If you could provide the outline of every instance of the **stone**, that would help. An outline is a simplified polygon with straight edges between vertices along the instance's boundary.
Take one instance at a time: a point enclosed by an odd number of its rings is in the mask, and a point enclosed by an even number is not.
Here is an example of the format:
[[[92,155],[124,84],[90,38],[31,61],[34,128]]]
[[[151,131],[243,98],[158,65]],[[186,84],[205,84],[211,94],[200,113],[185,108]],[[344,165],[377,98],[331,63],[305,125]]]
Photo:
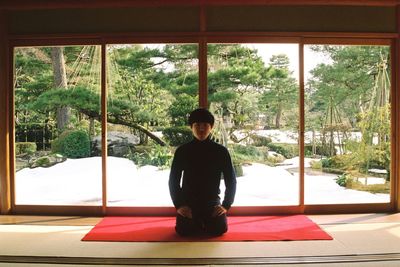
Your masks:
[[[133,134],[123,132],[113,131],[109,131],[107,137],[107,152],[109,156],[121,157],[125,156],[131,152],[134,151],[134,147],[140,143],[140,138]],[[92,139],[92,143],[91,145],[92,149],[91,154],[93,156],[101,156],[101,136],[97,136]]]
[[[38,157],[33,157],[29,162],[29,166],[30,168],[43,167],[49,167],[54,166],[54,165],[65,161],[67,158],[59,154],[48,154],[50,155],[46,155]]]

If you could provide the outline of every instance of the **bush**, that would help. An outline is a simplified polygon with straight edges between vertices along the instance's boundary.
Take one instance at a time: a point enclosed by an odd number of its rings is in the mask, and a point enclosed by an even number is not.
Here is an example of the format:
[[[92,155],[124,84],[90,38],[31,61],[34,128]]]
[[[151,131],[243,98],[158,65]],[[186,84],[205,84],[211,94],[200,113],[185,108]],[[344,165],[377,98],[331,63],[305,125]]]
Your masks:
[[[335,179],[335,180],[338,185],[344,187],[345,187],[350,183],[352,183],[352,177],[349,175],[345,173],[340,175]]]
[[[44,157],[40,157],[36,160],[35,161],[32,165],[31,167],[49,167],[51,164],[50,158],[47,156],[42,156]]]
[[[316,148],[316,155],[324,156],[328,157],[332,155],[331,154],[329,150],[330,149],[321,145],[316,145],[315,150]],[[304,148],[305,150],[305,155],[308,156],[313,156],[312,150],[313,148],[314,147],[310,144],[305,144]],[[336,151],[336,149],[334,150]],[[336,152],[334,153],[336,154]]]
[[[275,152],[280,154],[286,158],[287,159],[294,158],[292,157],[298,156],[299,152],[298,145],[296,144],[283,144],[273,143],[269,143],[268,146],[269,149]]]
[[[178,146],[188,142],[192,140],[193,136],[192,132],[190,128],[186,126],[176,126],[178,127],[173,127],[165,128],[162,132],[167,142],[172,146]]]
[[[339,169],[345,171],[355,170],[357,167],[359,163],[357,158],[350,154],[346,154],[342,155],[338,155],[327,158],[321,160],[322,166],[324,168],[328,168]]]
[[[271,163],[275,165],[275,164],[283,162],[285,160],[284,156],[280,155],[282,154],[276,153],[269,153],[266,160],[270,163]]]
[[[82,158],[90,156],[90,142],[88,134],[82,130],[71,130],[69,131],[65,131],[56,139],[52,143],[52,152],[56,153],[60,153],[68,158]]]
[[[325,158],[321,160],[321,162],[322,170],[325,172],[337,174],[343,174],[347,171],[355,170],[354,169],[355,165],[352,164],[351,161],[352,160],[349,155],[339,155],[329,158]]]
[[[330,158],[325,158],[321,160],[322,169],[323,168],[328,168],[332,167],[333,163],[333,160]]]
[[[262,136],[253,134],[249,136],[252,141],[252,144],[255,146],[268,146],[272,141],[273,140],[269,137]]]
[[[134,161],[136,165],[141,166],[150,165],[160,167],[162,168],[167,167],[171,165],[172,158],[173,156],[169,148],[169,147],[159,145],[155,145],[153,146],[147,147],[143,149],[143,150],[139,152],[139,151],[134,152],[129,158],[133,161]]]
[[[36,143],[32,142],[17,142],[15,145],[16,151],[16,155],[27,154],[29,155],[35,153],[37,149]]]
[[[234,157],[240,162],[252,161],[259,162],[263,161],[265,157],[264,152],[260,149],[254,146],[248,146],[236,144],[237,145],[233,145],[233,149],[232,156]]]
[[[322,170],[322,160],[318,161],[316,161],[312,160],[310,163],[310,167],[313,169],[318,170]]]
[[[243,169],[242,164],[241,164],[237,162],[233,162],[233,166],[235,171],[236,177],[240,177],[243,176],[244,172],[243,174]]]

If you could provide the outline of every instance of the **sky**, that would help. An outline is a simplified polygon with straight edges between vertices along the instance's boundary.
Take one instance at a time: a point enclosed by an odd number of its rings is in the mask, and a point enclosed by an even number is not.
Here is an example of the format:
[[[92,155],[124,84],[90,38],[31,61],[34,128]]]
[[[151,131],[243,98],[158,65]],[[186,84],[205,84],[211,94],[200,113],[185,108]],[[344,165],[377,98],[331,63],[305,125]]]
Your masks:
[[[293,73],[294,78],[299,79],[299,44],[294,44],[262,43],[264,44],[259,43],[257,44],[242,44],[248,47],[257,49],[258,53],[263,59],[266,64],[269,64],[270,58],[274,55],[282,54],[286,54],[289,58],[290,64],[290,69]],[[310,76],[309,72],[318,64],[325,62],[329,62],[329,58],[327,58],[319,53],[316,53],[310,50],[308,45],[304,45],[304,49],[305,83]],[[165,44],[146,44],[143,46],[154,48],[162,48]]]
[[[253,48],[258,50],[258,54],[263,58],[264,62],[268,64],[270,59],[274,55],[281,54],[285,54],[289,57],[290,65],[290,69],[293,73],[294,77],[298,80],[299,76],[299,44],[247,44],[248,47]],[[329,62],[329,58],[327,58],[319,53],[315,53],[309,49],[309,46],[305,45],[304,48],[304,58],[305,70],[304,68],[305,76],[305,82],[310,76],[310,71],[317,65],[324,62]]]

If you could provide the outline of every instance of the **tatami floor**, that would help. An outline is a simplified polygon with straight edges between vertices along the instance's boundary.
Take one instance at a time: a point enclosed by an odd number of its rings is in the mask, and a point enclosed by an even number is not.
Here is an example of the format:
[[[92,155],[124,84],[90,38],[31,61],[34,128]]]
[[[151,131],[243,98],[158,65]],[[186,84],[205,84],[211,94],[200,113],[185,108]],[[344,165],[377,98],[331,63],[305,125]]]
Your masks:
[[[284,266],[291,265],[314,266],[400,266],[400,213],[394,214],[357,214],[335,215],[313,215],[308,217],[317,223],[335,239],[331,241],[286,241],[256,242],[170,242],[166,243],[154,242],[82,242],[81,238],[102,218],[76,217],[30,216],[0,216],[0,267],[7,266],[94,266],[127,266],[144,265],[157,266],[161,265],[178,266],[209,266],[222,265],[233,266],[244,265],[248,266],[275,265]]]

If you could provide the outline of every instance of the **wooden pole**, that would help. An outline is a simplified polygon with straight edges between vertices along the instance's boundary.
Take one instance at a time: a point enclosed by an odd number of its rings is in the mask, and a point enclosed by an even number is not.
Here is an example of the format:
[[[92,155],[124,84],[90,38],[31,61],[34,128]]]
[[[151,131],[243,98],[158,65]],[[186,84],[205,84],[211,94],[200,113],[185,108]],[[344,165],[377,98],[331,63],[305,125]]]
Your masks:
[[[207,108],[208,106],[208,102],[207,100],[208,96],[207,73],[207,43],[205,37],[201,37],[199,43],[199,50],[198,54],[199,62],[199,106],[203,108]],[[206,30],[206,14],[205,7],[201,5],[200,10],[199,16],[200,24],[200,33],[204,33]]]
[[[304,114],[305,116],[304,109],[304,44],[302,39],[299,45],[299,118],[299,162],[299,176],[300,181],[299,186],[300,184],[299,193],[299,203],[300,209],[303,214],[304,208],[304,191],[305,193],[304,186],[305,186],[304,179],[304,136],[305,126],[304,128],[305,121]]]
[[[399,111],[400,95],[400,84],[399,80],[400,78],[399,74],[400,60],[400,36],[398,35],[391,47],[391,63],[392,67],[391,72],[391,106],[392,104],[391,113],[391,163],[390,167],[391,173],[391,203],[393,203],[393,209],[398,212],[400,209],[400,175],[399,171],[400,149],[400,143],[398,137],[400,133],[400,125],[399,121],[400,117]],[[400,6],[396,6],[396,21],[397,33],[400,34]]]
[[[102,148],[102,214],[105,215],[107,207],[107,164],[106,166],[107,158],[107,83],[106,85],[107,79],[106,80],[107,75],[106,68],[107,64],[106,59],[106,47],[105,43],[102,43],[101,48],[101,109],[102,129],[101,133],[102,139],[101,138]]]
[[[0,142],[0,214],[6,214],[10,213],[11,209],[10,163],[10,153],[9,146],[10,134],[9,130],[10,128],[9,123],[10,101],[9,75],[8,69],[9,61],[9,57],[6,20],[6,16],[5,12],[1,10],[0,13],[0,41],[1,39],[0,48],[0,137],[1,135]]]

